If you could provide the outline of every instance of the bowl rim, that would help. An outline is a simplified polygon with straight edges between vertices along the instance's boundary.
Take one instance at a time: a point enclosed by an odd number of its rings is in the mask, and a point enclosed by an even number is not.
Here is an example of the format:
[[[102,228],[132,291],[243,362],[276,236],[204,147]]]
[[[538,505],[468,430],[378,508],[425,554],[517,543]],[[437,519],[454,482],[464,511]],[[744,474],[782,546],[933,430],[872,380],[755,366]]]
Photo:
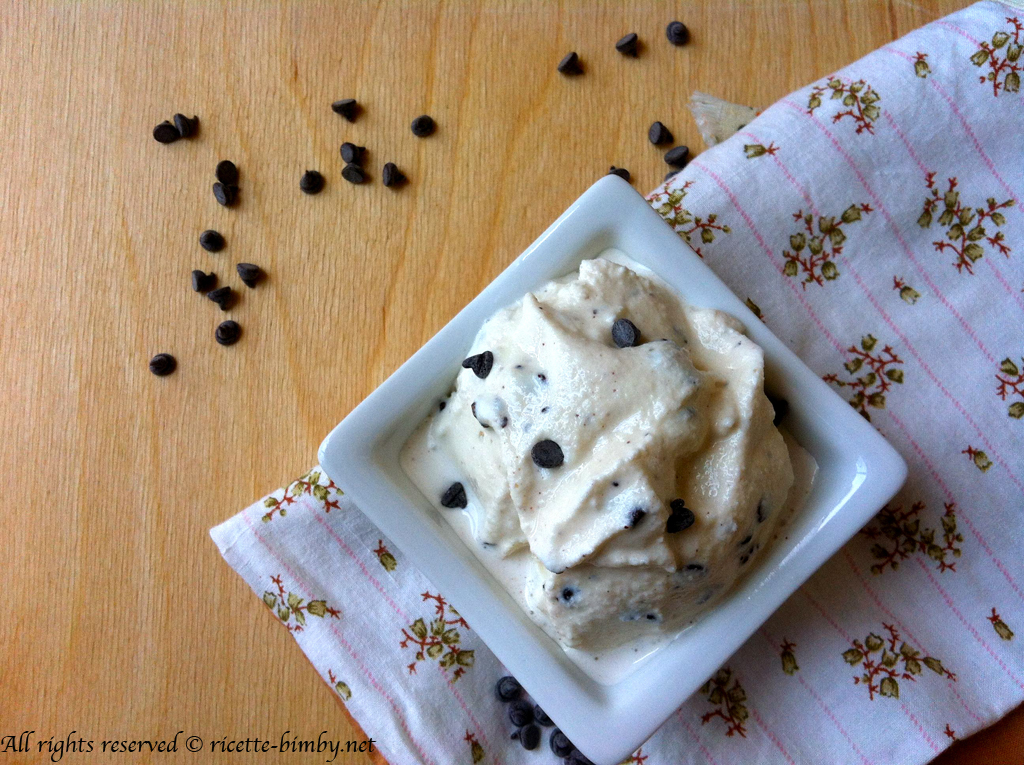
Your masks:
[[[907,464],[885,439],[767,328],[627,181],[610,175],[596,182],[478,295],[338,424],[322,442],[318,454],[322,469],[455,606],[489,648],[582,752],[599,765],[618,763],[643,743],[775,610],[895,494],[906,479]],[[528,618],[405,475],[398,461],[398,449],[453,379],[482,322],[496,310],[609,247],[615,247],[653,271],[692,305],[722,308],[738,318],[765,353],[766,387],[791,401],[786,426],[819,463],[819,476],[786,540],[766,550],[744,579],[686,630],[615,685],[600,685],[572,663],[559,646]]]

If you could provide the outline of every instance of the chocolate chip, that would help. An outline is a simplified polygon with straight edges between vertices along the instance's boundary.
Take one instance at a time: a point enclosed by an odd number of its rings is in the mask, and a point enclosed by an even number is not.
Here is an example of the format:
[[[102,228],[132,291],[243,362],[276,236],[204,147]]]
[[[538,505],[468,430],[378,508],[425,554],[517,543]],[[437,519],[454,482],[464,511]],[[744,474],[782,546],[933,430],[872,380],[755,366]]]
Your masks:
[[[215,177],[223,184],[227,186],[237,186],[239,183],[239,172],[237,167],[231,160],[222,160],[217,165],[215,171]]]
[[[630,511],[626,528],[629,529],[636,527],[642,520],[646,514],[646,511],[639,507],[635,507]]]
[[[552,440],[547,439],[539,442],[532,447],[532,458],[536,465],[543,468],[556,468],[562,465],[564,461],[564,455],[560,446]]]
[[[367,175],[361,166],[349,163],[342,169],[342,177],[347,181],[354,184],[363,184],[367,179]]]
[[[665,162],[671,166],[681,168],[687,164],[689,153],[689,148],[684,145],[680,145],[671,149],[665,153],[664,158]]]
[[[500,422],[500,428],[504,428],[508,426],[509,420],[507,416],[502,416]]]
[[[582,74],[582,68],[577,52],[570,52],[564,56],[556,68],[561,74],[570,76]]]
[[[226,243],[224,237],[218,232],[214,230],[204,230],[199,237],[199,242],[202,248],[210,252],[219,252],[224,248]]]
[[[212,272],[208,274],[200,270],[192,270],[192,287],[195,292],[206,292],[212,289],[216,282],[216,275]]]
[[[342,99],[332,103],[331,107],[334,112],[342,116],[350,122],[354,122],[359,112],[359,105],[355,99]]]
[[[348,163],[361,164],[362,158],[365,151],[365,147],[358,146],[350,142],[344,142],[340,148],[341,156],[344,162]]]
[[[520,727],[527,725],[533,722],[533,709],[531,704],[524,700],[518,700],[511,703],[509,709],[509,718],[513,725]]]
[[[153,128],[153,136],[155,140],[163,144],[168,144],[177,141],[181,136],[176,127],[169,121],[164,121]]]
[[[481,379],[485,379],[490,374],[493,364],[493,355],[491,351],[484,352],[464,359],[462,363],[463,368],[471,369],[476,376]]]
[[[768,517],[768,513],[764,505],[764,500],[762,499],[758,504],[756,511],[756,517],[758,523],[762,523]]]
[[[683,499],[675,499],[670,502],[671,512],[666,524],[666,533],[676,533],[692,526],[695,521],[695,517],[692,511],[686,507]]]
[[[623,179],[627,182],[630,182],[631,177],[628,169],[616,167],[614,165],[610,167],[608,174],[613,174]]]
[[[659,121],[655,121],[650,127],[648,133],[648,137],[650,142],[655,145],[660,145],[673,142],[674,138],[670,130],[664,124]]]
[[[522,688],[519,682],[513,676],[505,676],[500,678],[496,685],[496,694],[498,699],[503,702],[508,702],[513,701],[519,698],[522,692]]]
[[[546,382],[548,380],[547,379],[546,375],[542,373],[538,373],[537,375],[538,379],[542,382]]]
[[[161,376],[167,376],[174,372],[176,368],[176,360],[172,355],[165,353],[161,353],[153,356],[149,363],[149,369],[154,375]]]
[[[568,757],[574,750],[573,744],[569,740],[560,730],[556,728],[552,732],[549,741],[551,751],[558,757]]]
[[[405,175],[397,167],[394,163],[389,162],[384,165],[382,172],[382,182],[385,187],[392,187],[400,185],[407,180]]]
[[[637,57],[638,53],[638,37],[636,33],[628,33],[617,41],[615,45],[616,50],[622,54]]]
[[[568,604],[572,603],[579,593],[579,590],[573,587],[564,587],[560,593],[559,598],[563,603]]]
[[[475,401],[471,403],[471,412],[474,417],[482,427],[489,429],[491,428],[490,424],[484,422],[480,420],[477,414],[476,407],[476,403]]]
[[[677,46],[682,46],[688,43],[689,39],[689,32],[687,28],[682,22],[677,21],[673,21],[667,25],[666,32],[666,36],[670,43]]]
[[[311,195],[317,194],[323,189],[325,182],[323,175],[317,171],[313,170],[307,170],[302,176],[300,180],[300,190],[306,194]]]
[[[748,550],[748,552],[742,555],[741,556],[739,560],[740,565],[742,565],[746,564],[749,560],[750,556],[750,552]]]
[[[766,394],[774,410],[773,424],[777,426],[788,413],[789,409],[788,400],[776,397]]]
[[[686,565],[685,569],[689,571],[699,572],[700,571],[704,571],[705,567],[701,564],[697,563],[691,563]]]
[[[535,750],[539,744],[541,737],[541,733],[540,728],[536,725],[531,724],[522,728],[520,732],[519,740],[524,749],[529,750]]]
[[[215,338],[218,343],[225,346],[230,346],[237,342],[240,337],[241,331],[240,325],[232,319],[221,323],[216,329],[215,334]]]
[[[594,765],[592,761],[576,749],[572,751],[566,760],[566,765]]]
[[[237,199],[237,195],[239,190],[237,185],[226,185],[219,181],[213,184],[213,193],[217,202],[222,205],[228,207],[233,205]]]
[[[467,498],[463,484],[459,482],[455,482],[447,488],[441,498],[441,505],[447,508],[465,508],[467,505]]]
[[[640,344],[640,332],[636,326],[630,321],[624,318],[620,318],[613,323],[611,333],[613,341],[618,348],[634,347]]]
[[[646,620],[651,621],[659,621],[659,618],[657,614],[653,613],[647,613],[645,616]]]
[[[179,113],[174,115],[173,120],[175,127],[181,138],[188,138],[194,133],[198,126],[198,117],[194,117],[190,119],[183,114]]]
[[[210,300],[218,305],[222,311],[227,311],[234,304],[235,294],[233,290],[230,286],[224,286],[208,292],[207,296]]]
[[[443,400],[439,402],[439,411],[443,411],[446,407],[446,401]]]
[[[260,267],[254,264],[248,263],[238,263],[236,266],[237,273],[242,282],[249,288],[254,288],[264,276],[264,273]]]
[[[414,135],[422,138],[430,136],[435,132],[436,124],[434,120],[429,115],[420,115],[411,122],[411,130]]]
[[[748,534],[744,539],[740,540],[740,541],[737,546],[741,547],[747,544],[751,541],[752,537],[752,534]]]
[[[681,171],[677,169],[676,170],[672,170],[667,173],[664,177],[664,181],[666,182],[672,179],[676,175]]]

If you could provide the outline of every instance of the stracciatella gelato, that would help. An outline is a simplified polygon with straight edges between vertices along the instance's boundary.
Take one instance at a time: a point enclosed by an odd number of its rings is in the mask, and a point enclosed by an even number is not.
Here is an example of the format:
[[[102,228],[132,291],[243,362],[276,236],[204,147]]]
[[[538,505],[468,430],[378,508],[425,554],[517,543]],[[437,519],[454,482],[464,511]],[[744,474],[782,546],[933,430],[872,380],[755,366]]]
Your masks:
[[[656,280],[603,257],[581,262],[578,272],[556,280],[492,316],[482,326],[448,396],[412,436],[402,452],[402,466],[538,624],[564,646],[595,654],[649,634],[675,632],[736,581],[775,534],[794,481],[789,448],[773,422],[774,410],[763,390],[763,351],[744,334],[740,321],[720,311],[685,306]]]

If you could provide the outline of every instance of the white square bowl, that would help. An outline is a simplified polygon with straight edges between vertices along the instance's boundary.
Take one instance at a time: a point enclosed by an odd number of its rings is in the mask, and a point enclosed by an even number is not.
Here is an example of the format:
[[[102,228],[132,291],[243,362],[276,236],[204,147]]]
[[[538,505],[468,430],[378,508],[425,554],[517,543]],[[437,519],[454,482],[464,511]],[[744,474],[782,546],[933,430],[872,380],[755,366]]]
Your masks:
[[[455,606],[492,651],[582,752],[599,765],[618,763],[642,744],[802,583],[866,523],[900,488],[908,470],[902,458],[868,423],[765,327],[627,182],[610,175],[594,184],[494,281],[339,424],[322,443],[318,457],[324,470]],[[791,522],[786,537],[768,549],[738,586],[669,644],[615,685],[601,685],[584,674],[514,602],[405,474],[399,463],[399,451],[413,430],[449,390],[484,319],[612,246],[650,269],[694,306],[719,308],[739,318],[764,352],[766,389],[791,404],[785,427],[816,460],[819,468],[810,496]]]

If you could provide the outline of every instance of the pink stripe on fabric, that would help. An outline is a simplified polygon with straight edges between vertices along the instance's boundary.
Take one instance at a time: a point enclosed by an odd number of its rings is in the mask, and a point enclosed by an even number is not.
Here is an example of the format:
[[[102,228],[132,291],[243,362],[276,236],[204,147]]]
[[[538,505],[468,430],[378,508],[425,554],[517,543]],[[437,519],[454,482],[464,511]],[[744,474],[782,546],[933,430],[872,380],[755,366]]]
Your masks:
[[[905,703],[901,701],[900,704],[902,709],[906,715],[911,721],[920,733],[923,738],[929,745],[935,754],[939,754],[942,750],[932,739],[921,724],[913,714]]]
[[[947,502],[955,504],[954,496],[946,483],[924,451],[911,436],[905,424],[891,410],[887,410],[888,416],[898,427],[924,463],[930,474],[945,494]],[[1006,579],[1018,596],[1024,599],[1024,591],[1020,588],[1004,565],[995,554],[986,541],[962,509],[957,507],[961,518],[966,524],[976,540]]]
[[[847,732],[833,712],[823,700],[804,679],[802,675],[797,674],[796,677],[804,688],[815,700],[833,724],[865,765],[872,765],[872,763],[860,750],[853,739]],[[773,648],[780,644],[769,635],[765,628],[762,627],[758,632]]]
[[[960,27],[944,19],[941,19],[934,22],[938,25],[946,28],[961,36],[976,45],[980,44],[980,40],[979,40]]]
[[[447,684],[463,711],[466,713],[481,739],[486,749],[490,750],[490,744],[482,727],[472,712],[468,707],[462,696],[454,684],[454,680],[450,678],[441,666],[437,665],[438,670],[444,678]],[[491,758],[496,765],[501,765],[501,760],[492,753]]]
[[[402,620],[408,623],[409,619],[407,614],[397,605],[377,579],[371,574],[362,561],[351,549],[335,530],[319,515],[314,515],[315,519],[359,567],[363,574]]]
[[[901,140],[911,157],[919,167],[926,179],[930,172],[920,159],[909,140],[888,111],[883,110],[883,115],[894,132]],[[1024,299],[1022,299],[1021,292],[1013,289],[999,270],[992,258],[984,260],[993,272],[996,278],[1020,308],[1024,309]]]
[[[826,126],[812,114],[797,104],[787,99],[781,102],[804,116],[822,132],[847,163],[858,179],[865,191],[873,201],[877,210],[882,213],[908,258],[914,265],[920,274],[942,303],[957,319],[969,336],[991,363],[995,363],[995,357],[986,347],[970,325],[949,301],[916,258],[891,215],[880,198],[869,185],[866,178],[857,166],[854,160]]]
[[[966,619],[956,606],[952,598],[935,579],[934,575],[921,560],[917,559],[919,565],[926,576],[939,591],[948,606],[971,634],[975,638],[1009,678],[1023,691],[1024,685],[1011,671],[971,624]]]
[[[755,708],[751,706],[749,708],[756,722],[772,742],[776,746],[787,762],[791,765],[797,765],[789,754],[781,742],[765,723]]]
[[[698,735],[690,726],[684,718],[682,714],[682,708],[677,710],[677,715],[683,728],[687,731],[697,744],[698,748],[711,765],[718,765],[710,750],[702,743]]]
[[[922,642],[916,638],[913,634],[899,618],[882,603],[878,596],[865,579],[849,552],[844,547],[843,555],[864,589],[874,603],[901,631],[907,637],[921,650],[928,653]],[[964,698],[959,694],[953,681],[947,679],[947,686],[950,691],[958,700],[967,712],[976,722],[984,723],[984,720],[971,709]]]
[[[396,702],[379,683],[335,625],[328,622],[328,627],[339,641],[345,647],[372,685],[390,705],[409,740],[425,762],[433,763],[416,740],[409,728]],[[290,578],[305,592],[307,599],[311,599],[314,594],[313,590],[305,581],[298,577],[288,564],[278,555],[276,551],[262,536],[256,529],[248,514],[243,511],[242,516],[251,533],[277,563],[288,573]]]
[[[975,149],[990,172],[996,180],[1009,195],[1014,198],[1017,208],[1024,213],[1024,201],[1000,175],[992,161],[985,152],[979,140],[971,128],[967,120],[960,111],[955,102],[938,82],[935,77],[929,77],[926,81],[941,95],[960,122],[964,131],[971,141]],[[913,57],[906,53],[897,49],[889,47],[884,47],[879,50],[887,51],[908,61],[913,61]]]
[[[774,254],[755,225],[752,219],[742,206],[731,190],[719,176],[696,160],[689,163],[691,167],[695,167],[714,180],[729,199],[777,270],[782,274],[782,267],[778,265]],[[808,313],[818,328],[838,352],[845,353],[845,347],[829,332],[799,289],[786,278],[785,282]]]

